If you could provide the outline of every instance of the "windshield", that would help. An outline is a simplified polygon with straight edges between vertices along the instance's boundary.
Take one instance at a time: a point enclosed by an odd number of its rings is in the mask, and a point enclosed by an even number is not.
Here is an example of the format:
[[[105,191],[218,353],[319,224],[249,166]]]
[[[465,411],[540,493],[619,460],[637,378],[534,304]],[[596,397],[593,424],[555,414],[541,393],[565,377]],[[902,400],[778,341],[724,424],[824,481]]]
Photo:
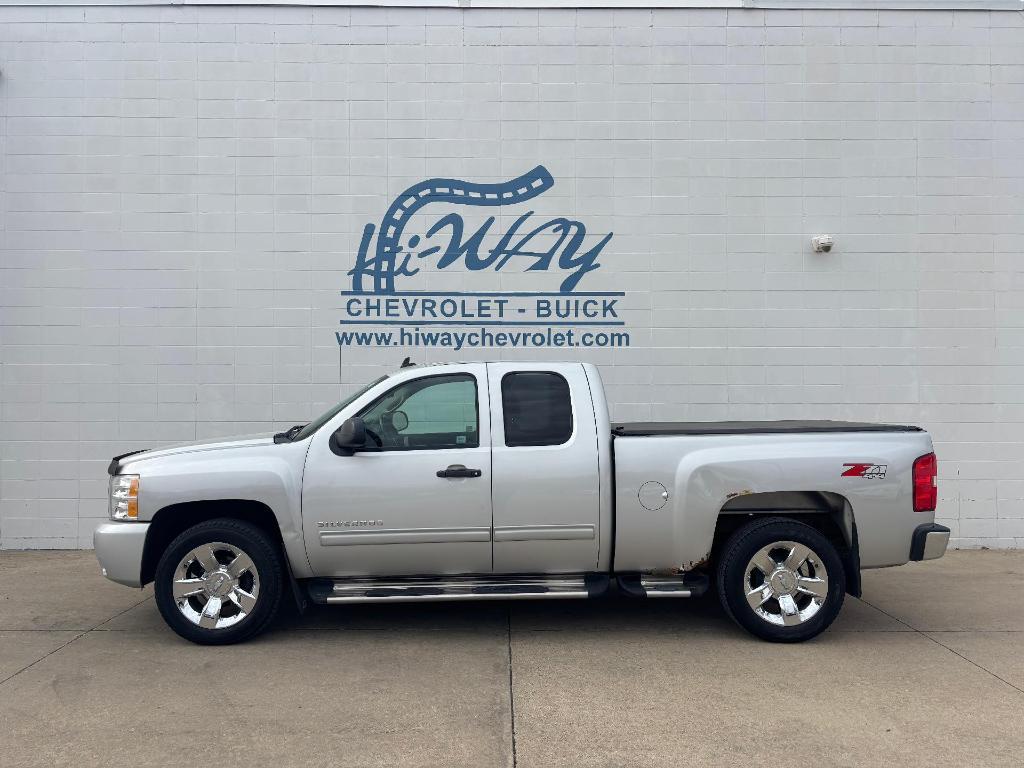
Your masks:
[[[321,427],[335,416],[342,410],[373,387],[388,378],[387,376],[382,376],[343,400],[316,419],[303,427],[292,439],[294,441],[302,440],[316,432]]]

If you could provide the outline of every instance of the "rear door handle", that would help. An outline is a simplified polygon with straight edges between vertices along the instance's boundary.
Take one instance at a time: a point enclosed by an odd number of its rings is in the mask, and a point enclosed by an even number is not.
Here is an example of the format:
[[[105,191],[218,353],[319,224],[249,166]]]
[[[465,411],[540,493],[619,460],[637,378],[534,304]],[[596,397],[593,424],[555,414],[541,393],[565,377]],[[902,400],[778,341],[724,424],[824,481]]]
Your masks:
[[[481,469],[476,469],[468,468],[460,464],[453,464],[444,469],[436,471],[437,478],[476,478],[481,477],[482,473]]]

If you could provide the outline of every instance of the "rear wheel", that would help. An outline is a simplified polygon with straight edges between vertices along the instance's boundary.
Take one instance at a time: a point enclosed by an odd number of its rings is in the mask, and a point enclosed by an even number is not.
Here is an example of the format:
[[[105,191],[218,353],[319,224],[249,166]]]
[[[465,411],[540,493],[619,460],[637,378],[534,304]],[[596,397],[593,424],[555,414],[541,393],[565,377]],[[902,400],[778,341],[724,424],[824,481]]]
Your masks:
[[[162,555],[156,569],[154,586],[157,605],[166,623],[183,638],[201,644],[228,644],[246,640],[263,631],[276,616],[280,603],[283,583],[283,565],[279,547],[264,531],[248,523],[231,519],[214,519],[191,527],[174,539]]]
[[[828,627],[840,612],[845,594],[845,575],[841,559],[833,544],[817,530],[800,522],[777,517],[756,521],[736,531],[726,544],[719,561],[717,577],[719,595],[726,612],[741,626],[762,639],[777,642],[797,642],[812,638]]]

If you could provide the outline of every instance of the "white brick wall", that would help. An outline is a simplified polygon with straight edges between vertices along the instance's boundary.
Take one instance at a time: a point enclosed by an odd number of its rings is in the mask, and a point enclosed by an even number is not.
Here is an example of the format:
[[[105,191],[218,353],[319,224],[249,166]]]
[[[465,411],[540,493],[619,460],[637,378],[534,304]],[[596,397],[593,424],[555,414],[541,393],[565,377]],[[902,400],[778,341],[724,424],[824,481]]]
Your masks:
[[[333,335],[359,234],[409,184],[434,175],[497,182],[544,163],[557,184],[537,209],[580,218],[592,232],[616,232],[588,289],[625,290],[630,349],[581,351],[575,356],[602,364],[616,419],[847,418],[919,423],[933,432],[941,458],[940,515],[961,545],[1024,545],[1024,215],[1024,19],[1016,12],[671,10],[580,11],[214,7],[0,8],[0,155],[3,203],[0,214],[0,547],[89,547],[92,528],[105,514],[106,463],[113,454],[167,442],[268,429],[306,421],[358,382],[398,365],[403,349],[339,351]],[[837,239],[831,255],[811,254],[809,238],[827,231]],[[515,285],[515,276],[491,276],[488,290]],[[438,351],[411,350],[418,360],[442,359]]]

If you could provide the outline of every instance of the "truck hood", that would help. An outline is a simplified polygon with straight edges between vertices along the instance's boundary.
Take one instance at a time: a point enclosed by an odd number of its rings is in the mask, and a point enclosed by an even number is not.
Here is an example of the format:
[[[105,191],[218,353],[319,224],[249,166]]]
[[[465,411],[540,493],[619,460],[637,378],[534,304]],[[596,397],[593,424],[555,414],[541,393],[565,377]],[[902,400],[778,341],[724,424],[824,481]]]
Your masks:
[[[124,456],[119,461],[119,472],[123,473],[130,470],[132,466],[140,462],[199,452],[216,451],[255,446],[268,445],[273,443],[273,433],[256,434],[187,442],[144,451]]]

